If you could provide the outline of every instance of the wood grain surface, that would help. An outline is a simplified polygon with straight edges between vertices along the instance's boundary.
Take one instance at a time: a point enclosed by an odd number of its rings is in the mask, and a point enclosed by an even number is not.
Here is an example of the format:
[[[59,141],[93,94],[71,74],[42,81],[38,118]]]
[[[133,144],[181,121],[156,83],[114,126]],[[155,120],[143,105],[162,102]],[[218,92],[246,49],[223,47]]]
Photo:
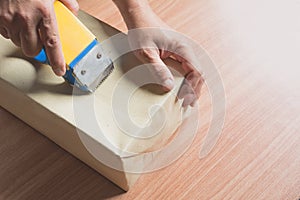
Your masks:
[[[211,103],[208,89],[204,88],[200,101],[201,125],[192,145],[180,159],[164,169],[143,175],[132,189],[126,193],[28,126],[4,110],[0,108],[0,199],[101,199],[105,198],[122,199],[281,199],[296,200],[300,198],[300,82],[299,74],[300,62],[299,56],[300,48],[300,2],[296,0],[248,0],[244,1],[230,0],[226,1],[216,0],[168,0],[164,1],[150,0],[151,5],[157,14],[172,27],[190,37],[207,50],[221,74],[226,93],[226,118],[220,139],[208,156],[200,159],[199,152],[211,120]],[[80,0],[81,8],[100,19],[126,32],[124,24],[114,5],[110,1]]]

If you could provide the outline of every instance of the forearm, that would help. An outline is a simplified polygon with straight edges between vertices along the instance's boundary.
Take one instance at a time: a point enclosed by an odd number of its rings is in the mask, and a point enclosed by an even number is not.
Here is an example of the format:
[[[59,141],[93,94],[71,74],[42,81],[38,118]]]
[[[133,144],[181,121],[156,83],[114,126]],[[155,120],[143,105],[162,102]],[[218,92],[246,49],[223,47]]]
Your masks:
[[[150,19],[154,19],[158,18],[154,13],[149,5],[147,0],[113,0],[113,1],[118,8],[126,24],[128,29],[136,28],[141,27],[149,27],[150,25],[149,26],[148,20]],[[154,24],[150,26],[156,26],[155,24]]]

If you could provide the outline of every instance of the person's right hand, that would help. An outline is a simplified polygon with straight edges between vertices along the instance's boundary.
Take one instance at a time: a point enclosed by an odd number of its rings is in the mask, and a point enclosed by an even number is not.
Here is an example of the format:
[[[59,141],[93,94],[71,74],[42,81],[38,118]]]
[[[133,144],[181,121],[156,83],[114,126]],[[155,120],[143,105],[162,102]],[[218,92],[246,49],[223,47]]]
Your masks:
[[[65,63],[62,51],[62,49],[58,33],[58,29],[53,4],[55,0],[0,0],[0,34],[4,37],[11,40],[15,45],[20,46],[25,56],[33,57],[37,55],[41,50],[44,47],[51,66],[56,75],[61,76],[65,74]],[[76,13],[80,9],[76,0],[61,0],[61,2],[69,8],[72,12]]]

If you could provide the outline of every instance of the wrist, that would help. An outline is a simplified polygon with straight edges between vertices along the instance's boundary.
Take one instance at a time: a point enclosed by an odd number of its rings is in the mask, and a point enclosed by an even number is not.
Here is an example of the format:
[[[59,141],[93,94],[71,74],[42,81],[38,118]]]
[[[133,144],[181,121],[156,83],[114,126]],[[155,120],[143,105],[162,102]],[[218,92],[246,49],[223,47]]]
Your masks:
[[[143,10],[148,7],[149,7],[148,2],[147,0],[113,0],[113,1],[120,11],[125,14],[131,14],[137,11]]]
[[[155,15],[149,5],[147,0],[113,0],[113,1],[118,8],[125,22],[128,29],[136,28],[139,27],[144,19],[150,19]]]

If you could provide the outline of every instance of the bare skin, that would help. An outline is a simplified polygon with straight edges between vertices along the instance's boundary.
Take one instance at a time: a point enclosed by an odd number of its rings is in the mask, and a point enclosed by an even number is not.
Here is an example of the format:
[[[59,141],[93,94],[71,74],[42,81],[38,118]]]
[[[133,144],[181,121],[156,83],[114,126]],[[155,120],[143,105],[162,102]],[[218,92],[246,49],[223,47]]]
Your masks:
[[[197,63],[197,59],[193,52],[192,48],[184,45],[180,38],[174,37],[164,34],[164,29],[172,30],[168,25],[167,25],[154,13],[149,5],[147,0],[113,0],[119,9],[123,17],[128,29],[139,29],[153,27],[157,28],[157,31],[150,32],[142,31],[138,35],[134,35],[131,41],[135,43],[135,48],[139,48],[139,50],[135,52],[136,56],[144,63],[151,63],[153,67],[151,71],[153,76],[157,78],[159,82],[163,87],[165,91],[170,91],[174,86],[174,79],[172,74],[169,69],[162,60],[168,58],[173,58],[180,62],[186,78],[179,92],[178,98],[184,98],[183,107],[189,105],[193,106],[197,101],[200,96],[201,88],[204,81],[200,73],[192,63]],[[158,31],[161,27],[162,31]],[[144,48],[149,46],[152,48]],[[170,50],[171,48],[172,52],[165,50]],[[130,37],[130,31],[129,33],[129,39]]]
[[[2,36],[8,39],[11,39],[14,44],[22,48],[23,52],[26,56],[32,57],[38,54],[44,45],[50,63],[56,75],[61,76],[65,74],[65,63],[62,52],[54,10],[53,5],[54,0],[0,0],[0,32]],[[61,0],[68,8],[74,12],[77,12],[79,8],[78,3],[74,0]]]
[[[54,0],[0,0],[0,34],[4,37],[11,40],[14,44],[20,47],[26,56],[33,57],[39,53],[44,46],[50,63],[55,74],[61,76],[65,74],[66,69],[60,41],[58,31],[53,5]],[[135,43],[140,49],[134,53],[143,63],[149,63],[153,65],[151,71],[153,75],[161,84],[165,91],[170,91],[174,86],[174,79],[172,74],[162,60],[170,57],[180,62],[186,79],[180,90],[178,97],[184,99],[183,106],[189,105],[193,106],[198,100],[203,82],[201,75],[192,64],[196,59],[189,47],[184,45],[176,38],[167,37],[164,33],[159,31],[154,34],[147,33],[139,34]],[[132,29],[153,27],[160,28],[170,29],[152,10],[149,5],[147,0],[112,0],[119,9],[129,30]],[[59,0],[64,4],[75,14],[78,12],[79,7],[76,0]],[[179,49],[179,53],[171,53],[165,49]],[[153,48],[145,48],[145,46],[150,46]]]

